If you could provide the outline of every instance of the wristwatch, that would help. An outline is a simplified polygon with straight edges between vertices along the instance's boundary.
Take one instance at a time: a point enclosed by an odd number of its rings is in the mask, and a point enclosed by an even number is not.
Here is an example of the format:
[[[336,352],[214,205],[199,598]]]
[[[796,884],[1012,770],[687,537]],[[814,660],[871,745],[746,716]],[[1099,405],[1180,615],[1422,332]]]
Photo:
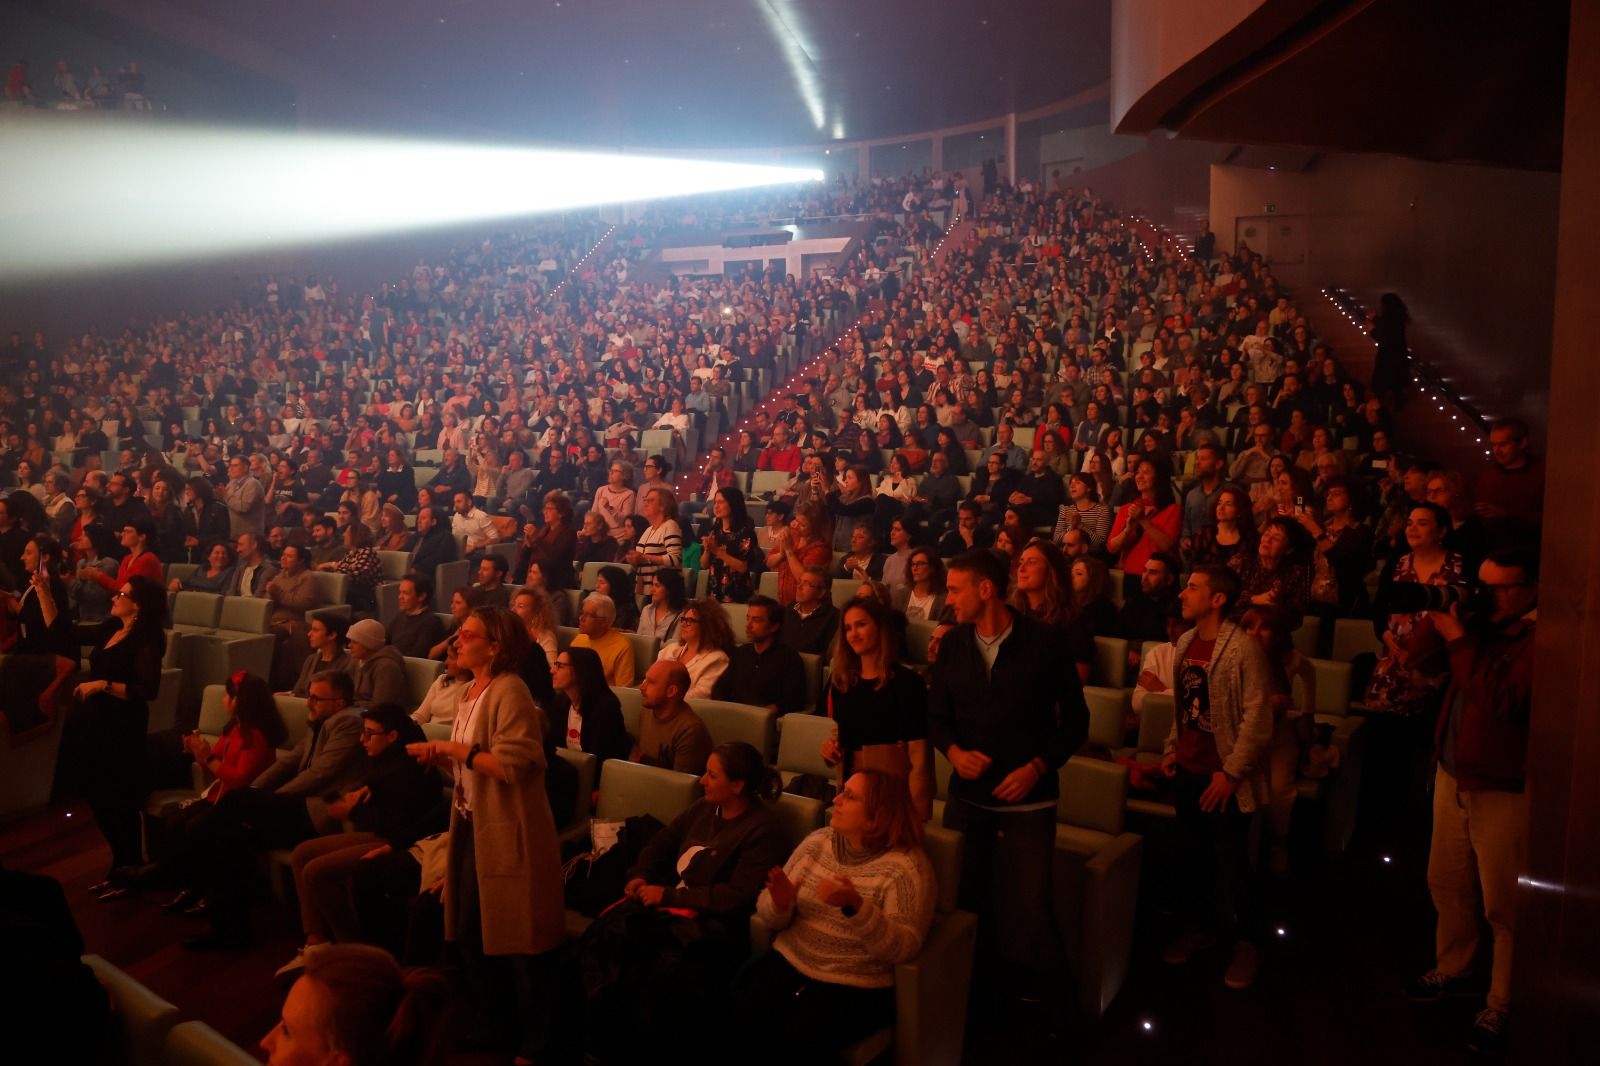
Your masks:
[[[842,915],[848,919],[853,919],[859,912],[858,907],[851,905],[843,905],[840,909]]]
[[[474,743],[463,761],[463,765],[469,770],[471,770],[474,759],[482,750],[481,744]]]

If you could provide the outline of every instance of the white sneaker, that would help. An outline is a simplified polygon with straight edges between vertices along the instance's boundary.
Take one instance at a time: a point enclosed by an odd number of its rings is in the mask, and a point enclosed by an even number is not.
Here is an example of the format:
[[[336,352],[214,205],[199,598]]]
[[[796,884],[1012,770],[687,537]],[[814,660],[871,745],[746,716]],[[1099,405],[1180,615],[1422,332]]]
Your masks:
[[[303,969],[309,956],[326,947],[328,943],[304,944],[290,961],[275,971],[274,978],[280,979],[296,975]]]

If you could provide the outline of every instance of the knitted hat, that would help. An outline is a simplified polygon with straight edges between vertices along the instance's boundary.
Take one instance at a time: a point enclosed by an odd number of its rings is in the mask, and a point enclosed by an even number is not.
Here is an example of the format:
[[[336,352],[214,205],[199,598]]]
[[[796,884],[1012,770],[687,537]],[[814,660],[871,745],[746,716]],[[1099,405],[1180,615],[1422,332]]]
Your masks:
[[[375,650],[384,646],[387,642],[386,632],[382,623],[374,619],[363,619],[352,624],[347,631],[347,640],[352,643],[358,643],[371,650]]]

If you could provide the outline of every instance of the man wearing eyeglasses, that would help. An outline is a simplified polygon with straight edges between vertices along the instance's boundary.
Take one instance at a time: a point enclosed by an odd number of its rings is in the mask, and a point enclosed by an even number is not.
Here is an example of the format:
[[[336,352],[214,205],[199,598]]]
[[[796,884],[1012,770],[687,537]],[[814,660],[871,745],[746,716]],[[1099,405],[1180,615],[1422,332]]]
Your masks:
[[[195,850],[203,864],[197,879],[204,889],[211,928],[207,933],[184,940],[185,948],[201,950],[237,947],[248,942],[248,905],[255,855],[260,851],[292,847],[317,835],[340,831],[343,817],[337,802],[363,785],[369,767],[362,746],[362,719],[351,707],[355,685],[347,673],[328,671],[314,676],[306,700],[308,730],[292,750],[285,752],[247,788],[228,790],[219,801]]]
[[[1406,996],[1419,1003],[1475,993],[1479,985],[1471,974],[1484,918],[1493,933],[1492,969],[1485,1007],[1477,1013],[1467,1048],[1483,1054],[1500,1054],[1507,1030],[1518,877],[1526,869],[1529,817],[1526,778],[1539,572],[1537,548],[1503,548],[1491,553],[1479,568],[1479,580],[1490,601],[1464,624],[1461,609],[1428,613],[1449,651],[1450,681],[1436,728],[1436,767],[1428,884],[1438,914],[1435,967],[1408,985]]]
[[[591,648],[600,658],[608,685],[624,687],[634,687],[636,668],[632,646],[626,635],[612,626],[616,616],[615,603],[609,596],[596,592],[589,595],[582,603],[578,618],[579,634],[573,639],[572,647]]]
[[[350,879],[359,863],[393,851],[406,852],[421,838],[444,831],[448,825],[448,802],[442,794],[437,771],[408,756],[405,744],[425,740],[424,732],[398,704],[389,703],[361,712],[360,742],[367,758],[365,784],[326,805],[328,816],[353,825],[353,830],[307,839],[294,848],[291,861],[306,942],[294,958],[274,975],[283,979],[303,969],[306,958],[331,940],[353,942],[362,939],[363,928],[350,887]]]

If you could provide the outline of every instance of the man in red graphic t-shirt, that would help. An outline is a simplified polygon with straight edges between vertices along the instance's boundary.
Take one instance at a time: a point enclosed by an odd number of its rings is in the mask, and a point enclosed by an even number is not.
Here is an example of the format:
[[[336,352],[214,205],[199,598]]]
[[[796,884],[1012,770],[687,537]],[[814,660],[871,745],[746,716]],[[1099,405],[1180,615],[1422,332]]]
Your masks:
[[[1175,712],[1161,768],[1173,781],[1182,846],[1188,928],[1163,952],[1168,963],[1181,964],[1222,937],[1233,940],[1232,959],[1224,978],[1229,988],[1244,989],[1253,983],[1258,966],[1259,911],[1249,853],[1251,814],[1266,802],[1265,758],[1273,727],[1270,699],[1274,687],[1261,645],[1225,618],[1242,590],[1237,575],[1228,567],[1204,566],[1195,569],[1180,596],[1183,618],[1195,627],[1176,641],[1173,668]]]

